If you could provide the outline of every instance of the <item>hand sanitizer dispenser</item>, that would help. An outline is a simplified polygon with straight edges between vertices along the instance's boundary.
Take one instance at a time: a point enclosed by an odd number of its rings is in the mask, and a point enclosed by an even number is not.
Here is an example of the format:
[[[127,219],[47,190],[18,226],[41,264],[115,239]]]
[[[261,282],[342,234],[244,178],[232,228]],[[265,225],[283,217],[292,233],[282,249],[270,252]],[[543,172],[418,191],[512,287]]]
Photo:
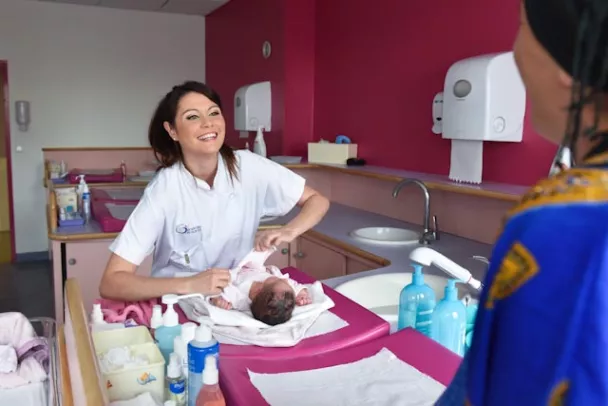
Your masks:
[[[240,131],[257,131],[261,129],[266,132],[271,131],[271,85],[269,81],[251,84],[240,88],[236,92],[234,101],[235,109],[235,130]]]

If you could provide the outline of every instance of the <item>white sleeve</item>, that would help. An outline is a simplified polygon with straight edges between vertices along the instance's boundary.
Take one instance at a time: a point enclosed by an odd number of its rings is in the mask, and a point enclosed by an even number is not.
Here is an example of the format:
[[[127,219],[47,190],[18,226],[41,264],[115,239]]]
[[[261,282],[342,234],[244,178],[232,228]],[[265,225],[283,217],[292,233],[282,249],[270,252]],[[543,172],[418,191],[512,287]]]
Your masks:
[[[248,299],[239,288],[231,284],[226,286],[220,295],[224,299],[232,304],[232,309],[242,311],[248,310],[249,306]]]
[[[110,250],[115,254],[135,265],[139,266],[142,262],[154,249],[155,245],[159,238],[163,229],[164,223],[164,219],[160,210],[149,197],[148,193],[144,193],[144,195],[129,217],[122,231],[110,246]]]
[[[288,279],[288,282],[290,286],[294,289],[294,294],[297,296],[302,290],[306,289],[306,286],[302,284],[301,284],[296,281],[292,279]]]
[[[266,189],[263,202],[264,207],[263,209],[264,215],[277,216],[282,216],[290,212],[295,206],[303,195],[306,180],[301,176],[289,169],[281,165],[263,157],[259,157],[259,171],[255,171],[264,179],[263,183]]]

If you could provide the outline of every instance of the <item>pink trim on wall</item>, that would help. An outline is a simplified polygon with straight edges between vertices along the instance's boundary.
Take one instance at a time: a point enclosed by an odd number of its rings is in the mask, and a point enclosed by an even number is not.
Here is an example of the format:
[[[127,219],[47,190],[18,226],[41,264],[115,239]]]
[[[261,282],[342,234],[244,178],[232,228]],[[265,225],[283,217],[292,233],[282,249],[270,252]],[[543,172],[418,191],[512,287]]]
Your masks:
[[[8,76],[8,62],[0,60],[0,76],[2,80],[1,86],[5,103],[3,107],[5,115],[4,129],[5,133],[5,145],[7,164],[7,177],[9,205],[9,218],[10,232],[11,254],[11,262],[15,262],[16,258],[15,228],[14,215],[14,201],[13,192],[12,169],[12,153],[11,142],[10,123],[11,119],[10,112],[10,106]]]

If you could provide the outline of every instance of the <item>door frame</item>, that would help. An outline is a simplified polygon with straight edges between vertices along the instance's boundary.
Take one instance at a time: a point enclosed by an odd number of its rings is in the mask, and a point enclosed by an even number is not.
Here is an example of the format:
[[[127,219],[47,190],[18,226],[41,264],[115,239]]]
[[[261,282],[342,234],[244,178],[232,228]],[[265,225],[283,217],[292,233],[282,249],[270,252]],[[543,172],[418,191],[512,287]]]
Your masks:
[[[1,80],[0,85],[4,100],[4,106],[0,106],[0,108],[4,108],[4,114],[5,118],[4,123],[6,156],[7,162],[7,172],[8,196],[10,236],[11,248],[11,262],[16,262],[15,230],[13,196],[12,169],[12,153],[11,144],[10,121],[11,123],[10,108],[9,88],[8,79],[8,62],[5,60],[0,60],[0,74]]]

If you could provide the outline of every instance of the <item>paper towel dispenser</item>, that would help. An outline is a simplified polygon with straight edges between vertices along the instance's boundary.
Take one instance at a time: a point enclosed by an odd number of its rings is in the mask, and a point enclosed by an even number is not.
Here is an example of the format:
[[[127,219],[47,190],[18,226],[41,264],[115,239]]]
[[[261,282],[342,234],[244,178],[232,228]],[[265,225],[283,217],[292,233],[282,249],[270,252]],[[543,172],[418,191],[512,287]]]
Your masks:
[[[442,137],[448,139],[514,142],[521,142],[523,133],[523,124],[525,112],[526,95],[525,88],[514,60],[513,51],[495,54],[483,55],[469,58],[456,62],[449,68],[444,82],[443,99]]]
[[[267,81],[252,84],[239,88],[235,94],[234,100],[235,112],[235,130],[240,131],[257,131],[261,126],[265,132],[271,131],[271,83]]]

